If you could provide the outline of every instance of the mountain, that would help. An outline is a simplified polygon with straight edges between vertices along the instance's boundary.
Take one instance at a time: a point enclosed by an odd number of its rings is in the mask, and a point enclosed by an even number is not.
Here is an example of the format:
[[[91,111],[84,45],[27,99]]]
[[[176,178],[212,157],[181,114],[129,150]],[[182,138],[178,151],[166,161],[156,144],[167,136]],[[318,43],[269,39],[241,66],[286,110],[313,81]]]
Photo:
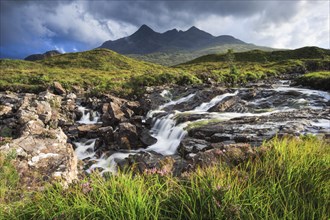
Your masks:
[[[156,32],[146,25],[142,25],[136,32],[129,36],[112,41],[110,40],[103,43],[99,48],[105,48],[113,50],[119,53],[140,59],[157,63],[168,65],[179,64],[177,63],[185,62],[203,55],[216,52],[224,52],[229,48],[238,51],[245,51],[253,49],[261,49],[272,50],[269,48],[261,47],[246,43],[229,35],[214,36],[193,26],[185,31],[180,31],[174,29],[161,33]]]
[[[29,61],[33,61],[42,60],[46,58],[61,54],[59,51],[55,50],[50,50],[52,51],[48,51],[43,54],[34,54],[30,55],[25,58],[24,59],[24,60]]]
[[[110,49],[122,54],[146,54],[158,52],[164,52],[176,50],[194,50],[204,48],[211,46],[221,45],[228,44],[246,44],[246,43],[231,36],[226,35],[222,36],[216,37],[193,26],[186,31],[179,31],[176,29],[171,30],[161,33],[156,32],[146,25],[142,25],[137,31],[130,36],[113,41],[107,41],[102,44],[99,48],[105,48]]]

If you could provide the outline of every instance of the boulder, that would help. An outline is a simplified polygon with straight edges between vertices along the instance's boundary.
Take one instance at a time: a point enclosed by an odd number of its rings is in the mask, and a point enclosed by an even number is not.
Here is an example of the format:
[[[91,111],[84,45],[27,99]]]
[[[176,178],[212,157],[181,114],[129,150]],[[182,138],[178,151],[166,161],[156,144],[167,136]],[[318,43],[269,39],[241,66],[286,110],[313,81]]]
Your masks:
[[[180,146],[179,144],[178,152],[184,157],[188,154],[192,153],[196,153],[210,149],[211,147],[210,143],[202,139],[189,138],[185,138],[185,139],[181,141]]]
[[[136,126],[132,124],[127,122],[124,122],[119,124],[119,128],[117,133],[115,135],[115,139],[116,143],[120,146],[121,149],[136,149],[140,147],[141,145],[140,141],[139,143],[139,138],[137,132]]]
[[[120,105],[118,103],[110,102],[109,106],[108,107],[108,112],[113,123],[113,124],[117,124],[125,119],[125,114],[121,109]]]
[[[54,82],[53,86],[54,92],[55,94],[60,95],[66,94],[66,91],[59,82]]]
[[[157,139],[151,136],[150,131],[147,129],[143,129],[140,135],[140,139],[142,143],[146,146],[149,146],[155,144],[157,141]]]
[[[159,175],[163,176],[167,175],[180,176],[184,172],[188,170],[190,166],[187,162],[178,155],[164,156],[161,154],[152,151],[150,152],[142,152],[132,155],[127,158],[123,160],[119,161],[118,166],[120,170],[125,170],[129,169],[134,173],[149,175]]]
[[[12,111],[12,107],[5,105],[0,105],[0,117],[8,114]]]
[[[101,127],[101,125],[95,124],[90,124],[86,125],[81,125],[77,127],[78,133],[78,137],[83,138],[97,138],[99,135],[99,130]]]
[[[44,128],[40,134],[31,134],[23,132],[24,135],[19,138],[13,140],[12,142],[0,147],[0,152],[5,153],[16,151],[18,156],[14,164],[18,171],[20,178],[21,185],[33,188],[38,188],[43,186],[45,182],[58,181],[63,185],[66,186],[74,180],[77,179],[77,159],[75,154],[71,145],[67,143],[67,138],[60,128],[53,130],[48,130]]]
[[[205,167],[218,164],[221,162],[223,162],[229,166],[235,166],[247,160],[247,159],[256,157],[258,154],[256,150],[253,150],[249,144],[243,144],[239,143],[237,144],[232,144],[223,146],[219,148],[216,148],[208,150],[204,152],[200,152],[193,156],[191,162],[193,167]]]

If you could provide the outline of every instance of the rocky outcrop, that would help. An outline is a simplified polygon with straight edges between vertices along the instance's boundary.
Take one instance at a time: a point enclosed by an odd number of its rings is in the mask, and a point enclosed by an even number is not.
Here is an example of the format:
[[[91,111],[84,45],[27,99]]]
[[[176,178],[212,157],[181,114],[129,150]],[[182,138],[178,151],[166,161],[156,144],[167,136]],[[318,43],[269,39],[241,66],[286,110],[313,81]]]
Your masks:
[[[14,163],[18,171],[22,186],[33,188],[38,188],[43,186],[45,182],[58,181],[64,185],[67,185],[77,178],[77,159],[71,145],[67,143],[67,137],[64,133],[61,128],[57,127],[58,121],[61,117],[64,121],[65,116],[60,114],[62,98],[48,92],[44,92],[37,95],[31,94],[0,94],[1,104],[6,105],[5,111],[2,111],[0,126],[1,130],[9,126],[12,130],[12,141],[4,145],[0,146],[0,152],[3,154],[15,152],[17,156]],[[10,121],[12,123],[3,124]]]

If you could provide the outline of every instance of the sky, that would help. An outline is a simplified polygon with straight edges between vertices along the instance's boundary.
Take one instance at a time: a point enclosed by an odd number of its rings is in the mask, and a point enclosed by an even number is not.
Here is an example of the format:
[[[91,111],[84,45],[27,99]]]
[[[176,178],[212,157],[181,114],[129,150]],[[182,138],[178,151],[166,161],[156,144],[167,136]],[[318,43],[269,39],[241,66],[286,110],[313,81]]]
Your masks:
[[[175,0],[163,1],[139,1],[67,0],[63,1],[57,0],[0,0],[0,58],[10,58],[19,59],[35,53],[43,53],[49,50],[57,50],[63,53],[87,50],[100,46],[104,41],[113,40],[130,35],[136,31],[144,23],[157,32],[164,32],[171,29],[186,30],[193,26],[210,33],[215,36],[224,35],[231,35],[246,42],[268,47],[293,49],[305,46],[316,46],[329,49],[330,45],[330,0],[258,0],[254,1],[248,0],[234,1],[230,0],[210,1]]]

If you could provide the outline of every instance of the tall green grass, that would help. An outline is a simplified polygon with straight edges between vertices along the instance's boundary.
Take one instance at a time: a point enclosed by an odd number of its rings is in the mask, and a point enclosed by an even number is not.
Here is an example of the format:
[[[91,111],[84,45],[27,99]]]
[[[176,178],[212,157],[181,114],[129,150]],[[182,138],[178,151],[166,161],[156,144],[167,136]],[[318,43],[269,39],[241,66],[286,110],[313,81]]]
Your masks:
[[[327,142],[311,137],[295,138],[275,139],[257,150],[257,155],[234,167],[230,167],[220,161],[217,166],[197,169],[195,172],[187,173],[180,178],[176,177],[146,174],[134,175],[127,173],[120,173],[120,175],[103,178],[98,175],[92,175],[64,189],[58,185],[54,185],[41,192],[26,193],[23,201],[7,201],[0,209],[0,218],[5,219],[329,219],[330,183],[330,146]]]

